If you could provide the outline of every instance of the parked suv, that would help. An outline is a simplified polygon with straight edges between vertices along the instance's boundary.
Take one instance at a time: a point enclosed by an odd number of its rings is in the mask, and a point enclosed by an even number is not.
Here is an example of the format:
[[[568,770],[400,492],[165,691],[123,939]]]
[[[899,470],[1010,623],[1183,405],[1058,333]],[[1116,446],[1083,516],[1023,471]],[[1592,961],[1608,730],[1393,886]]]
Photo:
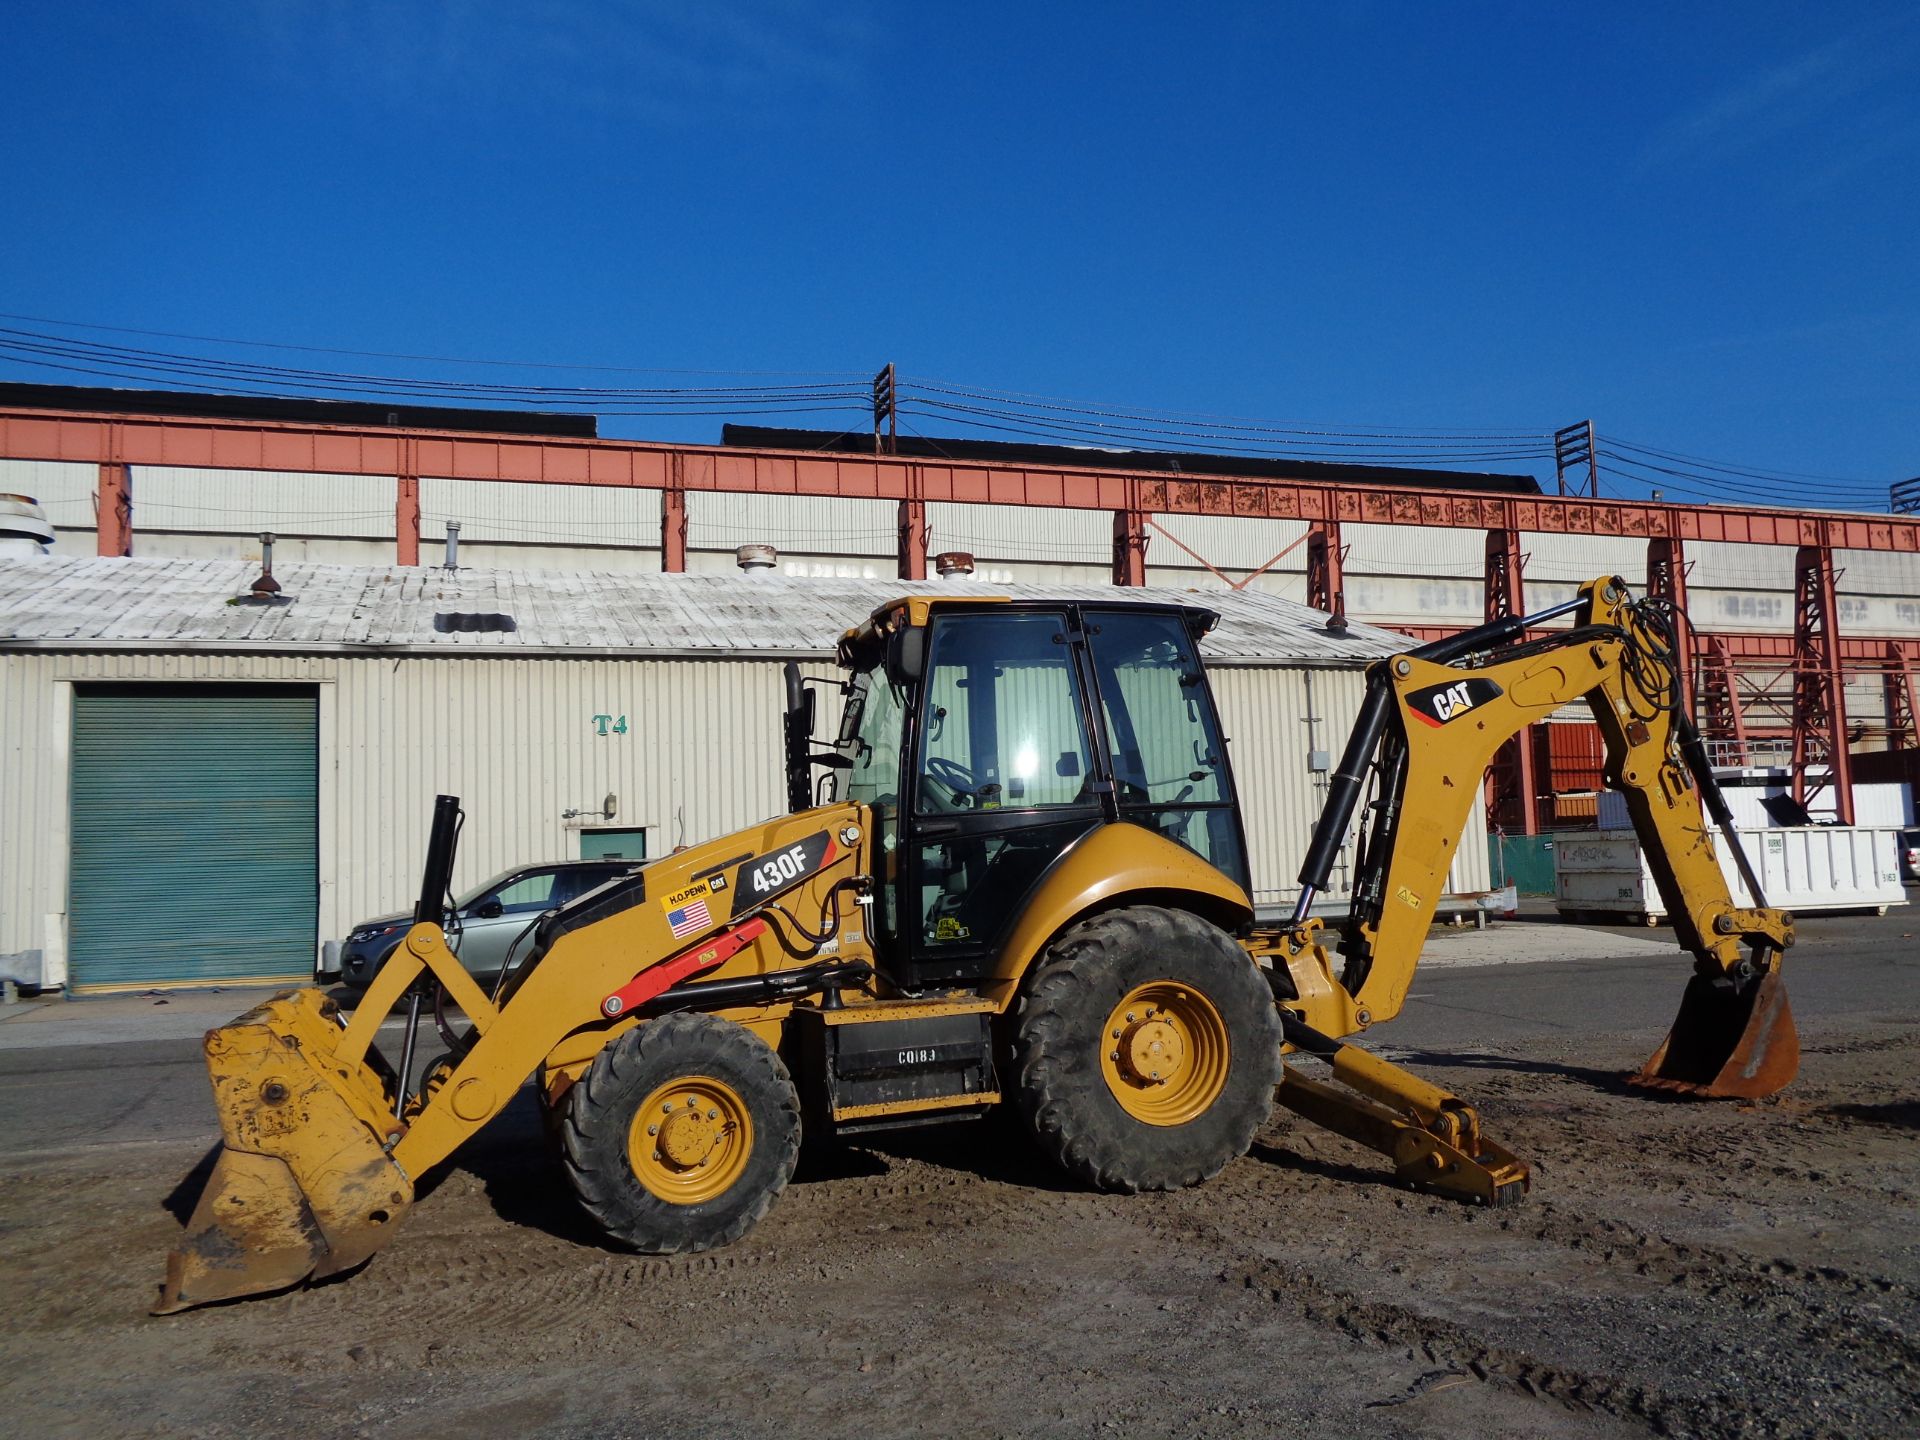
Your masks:
[[[1920,829],[1907,829],[1899,836],[1900,855],[1905,879],[1909,881],[1920,881]]]
[[[457,952],[466,970],[488,979],[498,974],[516,937],[541,914],[640,866],[634,860],[597,860],[523,866],[501,873],[455,901],[454,911],[458,918]],[[365,989],[413,923],[411,911],[369,920],[353,927],[341,949],[341,979],[352,988]],[[448,925],[451,940],[455,927]]]

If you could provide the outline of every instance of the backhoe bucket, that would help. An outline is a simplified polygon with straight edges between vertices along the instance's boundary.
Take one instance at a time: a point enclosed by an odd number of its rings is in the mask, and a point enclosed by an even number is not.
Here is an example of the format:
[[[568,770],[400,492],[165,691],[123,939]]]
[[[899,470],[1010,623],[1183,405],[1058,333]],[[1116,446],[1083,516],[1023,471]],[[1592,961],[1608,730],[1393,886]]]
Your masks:
[[[207,1033],[205,1051],[224,1143],[179,1247],[169,1257],[166,1276],[152,1314],[167,1314],[206,1303],[275,1290],[353,1268],[381,1246],[412,1204],[412,1183],[387,1156],[385,1142],[397,1129],[380,1075],[364,1064],[347,1065],[336,1053],[343,1033],[333,1003],[315,989],[284,992],[229,1025]]]
[[[1703,1097],[1758,1099],[1783,1089],[1797,1074],[1800,1050],[1784,984],[1777,972],[1743,988],[1697,975],[1690,980],[1670,1034],[1641,1070],[1628,1078],[1632,1085]]]

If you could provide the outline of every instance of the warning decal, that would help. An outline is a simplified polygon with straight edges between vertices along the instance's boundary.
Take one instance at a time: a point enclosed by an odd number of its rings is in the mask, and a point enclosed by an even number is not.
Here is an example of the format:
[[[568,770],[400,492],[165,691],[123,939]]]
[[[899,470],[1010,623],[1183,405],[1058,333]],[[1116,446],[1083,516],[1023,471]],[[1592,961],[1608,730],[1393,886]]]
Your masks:
[[[663,898],[660,902],[672,934],[676,938],[682,938],[711,929],[714,923],[710,904],[714,888],[708,881],[699,881],[682,888]]]

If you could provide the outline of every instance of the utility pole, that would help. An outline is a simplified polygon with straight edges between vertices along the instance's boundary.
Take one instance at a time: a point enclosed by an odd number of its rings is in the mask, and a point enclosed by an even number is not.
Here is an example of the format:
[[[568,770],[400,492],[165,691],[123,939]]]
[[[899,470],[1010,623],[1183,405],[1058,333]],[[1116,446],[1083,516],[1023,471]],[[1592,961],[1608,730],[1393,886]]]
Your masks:
[[[1597,448],[1593,421],[1589,419],[1556,431],[1553,436],[1555,457],[1557,491],[1559,495],[1598,498]],[[1586,471],[1584,481],[1575,473],[1582,464]]]
[[[873,448],[876,455],[882,453],[882,428],[884,420],[886,441],[884,454],[897,454],[897,434],[896,375],[894,363],[888,362],[874,378],[872,389],[873,423]]]

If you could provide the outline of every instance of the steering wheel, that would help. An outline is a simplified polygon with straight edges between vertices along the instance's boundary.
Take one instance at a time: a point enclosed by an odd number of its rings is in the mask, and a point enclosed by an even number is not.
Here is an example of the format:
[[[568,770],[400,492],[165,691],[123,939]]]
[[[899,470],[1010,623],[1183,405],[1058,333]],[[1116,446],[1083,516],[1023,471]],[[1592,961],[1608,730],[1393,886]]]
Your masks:
[[[948,757],[931,756],[926,759],[922,782],[924,794],[929,781],[945,789],[929,797],[939,802],[942,809],[959,808],[975,799],[976,780],[971,771]]]

